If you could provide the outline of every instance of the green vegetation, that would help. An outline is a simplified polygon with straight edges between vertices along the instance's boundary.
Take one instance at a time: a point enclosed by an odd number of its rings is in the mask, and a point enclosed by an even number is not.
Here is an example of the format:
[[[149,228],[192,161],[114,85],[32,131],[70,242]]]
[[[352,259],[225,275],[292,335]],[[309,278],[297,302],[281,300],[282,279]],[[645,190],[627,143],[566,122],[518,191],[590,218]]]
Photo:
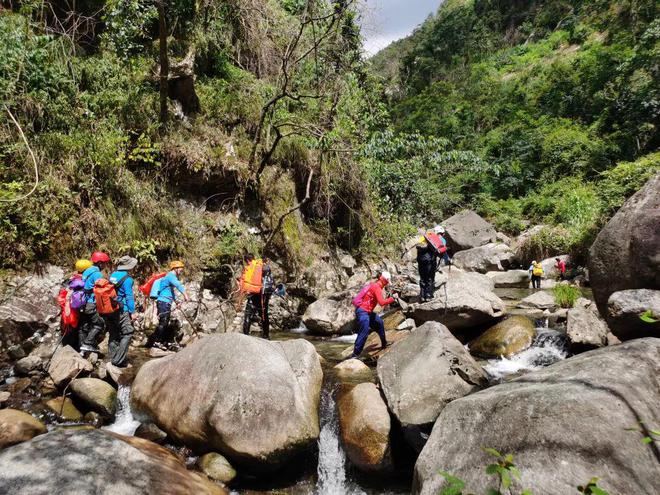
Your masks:
[[[570,285],[559,284],[552,289],[555,301],[561,308],[572,308],[577,300],[581,295],[580,289],[574,286]]]

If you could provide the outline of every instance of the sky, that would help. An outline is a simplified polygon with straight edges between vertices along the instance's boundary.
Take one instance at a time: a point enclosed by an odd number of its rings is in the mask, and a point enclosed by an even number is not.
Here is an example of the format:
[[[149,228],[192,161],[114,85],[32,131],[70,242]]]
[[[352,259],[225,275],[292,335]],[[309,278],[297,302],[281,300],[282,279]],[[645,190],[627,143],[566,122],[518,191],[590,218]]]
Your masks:
[[[372,55],[392,42],[406,36],[425,20],[430,13],[434,13],[442,2],[442,0],[363,0],[364,4],[362,8],[362,33],[365,40],[364,46],[367,56]]]

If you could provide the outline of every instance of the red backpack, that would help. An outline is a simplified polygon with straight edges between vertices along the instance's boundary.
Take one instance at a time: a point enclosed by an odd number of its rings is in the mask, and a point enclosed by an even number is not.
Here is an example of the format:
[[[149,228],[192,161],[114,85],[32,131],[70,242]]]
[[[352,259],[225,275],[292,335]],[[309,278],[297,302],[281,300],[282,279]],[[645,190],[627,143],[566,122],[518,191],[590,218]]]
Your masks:
[[[144,284],[138,287],[138,290],[143,293],[147,297],[149,297],[153,286],[156,280],[163,278],[166,274],[166,271],[161,273],[157,273],[150,276]]]
[[[119,305],[116,289],[121,286],[129,274],[126,274],[115,284],[104,278],[96,280],[93,291],[96,301],[96,308],[99,315],[107,315],[112,314],[119,310]]]
[[[363,301],[365,296],[367,293],[372,283],[370,282],[363,286],[362,288],[358,293],[352,300],[352,304],[357,308],[359,308]]]

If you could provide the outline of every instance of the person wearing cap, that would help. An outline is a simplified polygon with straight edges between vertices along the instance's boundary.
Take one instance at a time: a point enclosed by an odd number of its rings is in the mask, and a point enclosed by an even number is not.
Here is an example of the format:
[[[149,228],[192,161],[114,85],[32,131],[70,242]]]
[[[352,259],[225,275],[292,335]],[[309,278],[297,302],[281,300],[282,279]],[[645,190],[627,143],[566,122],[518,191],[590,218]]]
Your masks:
[[[394,297],[385,298],[383,294],[383,289],[391,282],[391,274],[385,270],[369,287],[355,311],[358,330],[358,335],[355,343],[353,352],[349,359],[355,358],[359,357],[363,349],[367,339],[372,329],[378,333],[381,341],[381,349],[387,347],[387,344],[383,320],[374,310],[377,305],[384,307],[395,302]]]
[[[417,252],[417,259],[420,282],[420,301],[425,302],[433,299],[435,290],[435,274],[437,270],[438,262],[438,257],[442,257],[446,265],[452,264],[447,253],[446,241],[442,235],[445,231],[443,227],[438,225],[432,230],[426,231],[419,229],[420,236],[416,246]]]
[[[122,256],[117,262],[116,270],[109,276],[109,281],[115,285],[119,307],[119,311],[103,317],[109,333],[108,350],[112,366],[123,367],[127,366],[128,350],[134,331],[133,320],[135,316],[134,280],[130,275],[130,271],[134,269],[138,262],[135,258],[128,256]]]
[[[85,304],[84,283],[82,279],[82,273],[93,265],[90,260],[82,259],[78,259],[75,263],[75,273],[69,278],[62,283],[62,287],[57,297],[58,303],[61,309],[61,330],[62,334],[61,343],[63,347],[68,345],[78,352],[80,351],[80,313]]]
[[[97,312],[95,296],[93,291],[95,282],[103,277],[103,273],[107,268],[111,260],[109,256],[103,252],[98,251],[93,253],[90,259],[93,265],[83,271],[82,277],[86,299],[86,303],[81,313],[80,324],[80,348],[81,352],[99,353],[99,350],[97,346],[104,329],[104,321]]]
[[[188,301],[189,299],[184,287],[178,278],[184,270],[184,263],[179,260],[170,262],[170,271],[162,278],[158,282],[158,295],[156,300],[158,320],[157,328],[147,341],[147,347],[156,347],[165,349],[170,339],[168,332],[170,324],[172,306],[176,301],[175,288],[183,297],[184,301]]]

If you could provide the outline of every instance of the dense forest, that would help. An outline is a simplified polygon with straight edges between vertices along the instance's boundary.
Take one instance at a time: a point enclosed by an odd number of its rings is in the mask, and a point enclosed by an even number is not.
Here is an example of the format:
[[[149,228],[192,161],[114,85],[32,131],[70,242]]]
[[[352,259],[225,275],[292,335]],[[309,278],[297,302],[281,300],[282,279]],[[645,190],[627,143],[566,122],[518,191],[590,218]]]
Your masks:
[[[516,235],[532,224],[546,224],[531,242],[545,253],[583,253],[604,221],[660,166],[658,147],[660,23],[655,0],[447,1],[412,34],[366,61],[361,51],[359,5],[349,0],[219,0],[213,1],[87,0],[72,7],[66,2],[4,2],[0,17],[0,94],[4,103],[0,128],[0,267],[21,267],[44,261],[67,263],[95,247],[134,254],[144,263],[155,264],[171,256],[183,257],[196,268],[218,268],[250,249],[277,256],[295,271],[308,264],[324,249],[339,247],[367,256],[395,246],[421,223],[436,223],[462,208],[472,207],[506,233]]]

